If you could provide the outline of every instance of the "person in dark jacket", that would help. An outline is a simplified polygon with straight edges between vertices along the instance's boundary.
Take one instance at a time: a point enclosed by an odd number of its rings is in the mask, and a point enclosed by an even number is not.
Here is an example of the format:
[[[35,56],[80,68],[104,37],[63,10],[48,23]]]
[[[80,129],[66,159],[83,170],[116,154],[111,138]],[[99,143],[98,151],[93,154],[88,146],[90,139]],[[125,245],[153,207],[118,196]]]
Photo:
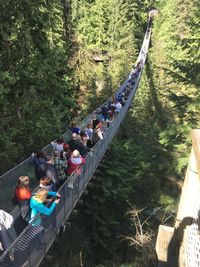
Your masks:
[[[64,144],[63,146],[63,150],[60,154],[61,161],[62,159],[63,161],[65,156],[68,161],[71,156],[72,152],[69,147],[69,144]]]
[[[96,127],[100,122],[100,120],[95,116],[97,115],[93,115],[91,123],[92,123],[92,125],[93,131]]]
[[[103,119],[107,120],[108,118],[108,116],[109,108],[105,105],[101,107],[101,111],[96,110],[96,114],[101,114]]]
[[[72,135],[72,140],[71,140],[68,142],[69,148],[73,153],[74,150],[78,150],[80,152],[81,156],[85,157],[89,151],[87,147],[85,147],[83,143],[81,141],[77,140],[77,135],[78,134],[74,133]]]
[[[72,123],[72,125],[70,129],[73,135],[73,133],[76,133],[78,135],[79,135],[81,131],[79,127],[77,127],[76,123]]]
[[[47,155],[45,159],[45,163],[39,166],[38,172],[39,176],[39,178],[46,177],[50,178],[54,184],[54,190],[55,190],[58,184],[58,179],[56,173],[56,169],[53,164],[52,156],[48,155]]]
[[[35,168],[35,172],[36,178],[39,182],[38,170],[40,165],[45,163],[45,153],[41,151],[40,152],[36,152],[35,154],[34,151],[31,155],[31,162],[34,166]]]

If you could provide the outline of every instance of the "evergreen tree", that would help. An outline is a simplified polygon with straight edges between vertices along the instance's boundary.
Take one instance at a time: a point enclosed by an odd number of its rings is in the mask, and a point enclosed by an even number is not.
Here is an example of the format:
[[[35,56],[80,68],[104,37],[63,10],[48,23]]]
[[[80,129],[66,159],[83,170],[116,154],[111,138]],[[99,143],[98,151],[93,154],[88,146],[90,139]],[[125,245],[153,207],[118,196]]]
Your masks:
[[[1,139],[1,171],[24,158],[27,153],[40,148],[45,145],[61,132],[61,117],[70,118],[69,111],[74,106],[73,99],[73,95],[69,81],[67,62],[69,51],[63,26],[63,8],[59,1],[39,1],[33,2],[19,1],[17,5],[11,1],[1,1],[0,6],[0,39],[1,43],[0,54],[0,72],[1,82],[0,93],[1,113],[2,115],[0,141]]]
[[[197,41],[199,34],[199,28],[195,22],[199,20],[197,13],[199,9],[199,3],[196,1],[180,1],[165,1],[159,4],[160,12],[154,24],[153,46],[151,56],[151,64],[154,71],[153,80],[159,98],[162,103],[163,109],[169,114],[165,116],[165,129],[160,134],[160,141],[169,151],[174,153],[174,165],[180,174],[187,162],[189,153],[189,148],[191,144],[191,139],[189,134],[192,128],[199,127],[199,85],[198,87],[199,74],[197,70],[199,66],[199,44]]]

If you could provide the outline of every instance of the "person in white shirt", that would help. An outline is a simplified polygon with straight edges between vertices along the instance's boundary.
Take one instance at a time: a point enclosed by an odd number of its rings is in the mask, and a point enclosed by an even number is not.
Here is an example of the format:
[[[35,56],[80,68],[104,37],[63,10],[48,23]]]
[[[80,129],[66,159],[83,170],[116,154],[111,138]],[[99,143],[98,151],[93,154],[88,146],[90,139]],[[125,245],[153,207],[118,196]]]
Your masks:
[[[13,226],[13,223],[14,221],[12,216],[3,210],[0,210],[0,250],[1,250],[5,251],[11,244],[15,240],[17,236]]]
[[[115,105],[115,112],[118,113],[120,112],[122,108],[122,104],[119,102],[118,101]]]

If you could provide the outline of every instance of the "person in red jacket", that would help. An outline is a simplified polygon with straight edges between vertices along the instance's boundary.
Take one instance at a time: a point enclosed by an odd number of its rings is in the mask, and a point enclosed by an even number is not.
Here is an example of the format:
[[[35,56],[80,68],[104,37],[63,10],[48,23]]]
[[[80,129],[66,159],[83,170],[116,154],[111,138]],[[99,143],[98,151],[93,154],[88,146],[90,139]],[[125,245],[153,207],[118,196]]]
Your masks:
[[[72,175],[68,181],[68,187],[73,189],[75,184],[75,192],[78,193],[79,191],[79,182],[81,178],[82,167],[81,166],[86,162],[85,158],[83,158],[80,154],[78,150],[74,150],[71,157],[68,161],[68,165],[67,174],[68,176]]]
[[[70,175],[76,170],[76,172],[78,175],[81,174],[81,168],[78,168],[77,170],[77,167],[82,165],[85,164],[86,161],[85,160],[80,154],[78,150],[74,150],[72,153],[72,155],[70,159],[68,160],[68,164],[67,175]]]
[[[20,211],[19,215],[16,221],[15,222],[15,229],[18,236],[24,229],[28,224],[28,222],[30,214],[30,205],[31,193],[29,185],[29,177],[27,176],[20,176],[17,182],[17,184],[15,190],[15,194],[16,204],[18,204]]]
[[[29,177],[27,176],[20,176],[18,180],[17,185],[15,189],[15,193],[17,200],[18,204],[19,203],[22,201],[26,200],[30,200],[31,196],[31,193],[29,185]]]

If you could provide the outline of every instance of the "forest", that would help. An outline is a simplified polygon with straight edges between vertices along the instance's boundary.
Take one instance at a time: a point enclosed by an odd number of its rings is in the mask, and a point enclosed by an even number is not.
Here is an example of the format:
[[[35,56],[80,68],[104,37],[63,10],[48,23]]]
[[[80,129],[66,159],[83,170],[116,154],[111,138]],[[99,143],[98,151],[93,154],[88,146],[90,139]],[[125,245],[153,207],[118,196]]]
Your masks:
[[[67,129],[72,121],[78,122],[114,93],[127,76],[136,60],[144,35],[149,11],[152,7],[158,9],[154,19],[151,43],[140,86],[133,103],[119,132],[95,174],[95,178],[83,199],[83,204],[77,207],[78,214],[70,217],[71,226],[66,231],[61,240],[57,240],[50,250],[51,259],[46,258],[40,266],[69,267],[137,267],[156,266],[155,242],[159,224],[173,225],[191,146],[190,130],[199,128],[200,102],[200,2],[196,0],[63,0],[21,0],[17,1],[3,0],[0,4],[0,98],[1,121],[0,142],[1,146],[0,161],[0,169],[2,173],[14,166],[30,155],[32,151],[40,149],[56,138]],[[145,239],[135,240],[137,229],[142,224]]]

